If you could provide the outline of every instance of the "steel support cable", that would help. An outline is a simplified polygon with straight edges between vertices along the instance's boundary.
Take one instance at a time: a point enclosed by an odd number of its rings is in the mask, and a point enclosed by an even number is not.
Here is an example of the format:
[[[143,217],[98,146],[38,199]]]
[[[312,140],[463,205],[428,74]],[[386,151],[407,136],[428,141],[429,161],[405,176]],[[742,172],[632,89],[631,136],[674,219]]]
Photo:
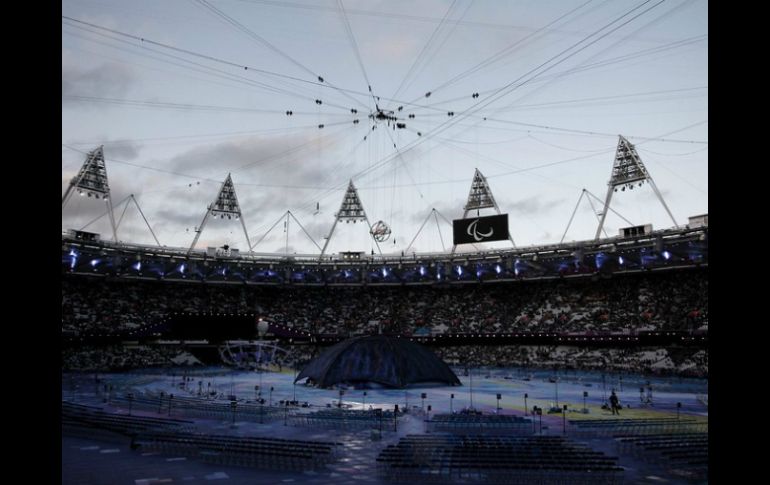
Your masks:
[[[688,2],[686,1],[675,6],[657,17],[650,20],[623,36],[617,41],[601,50],[595,53],[587,59],[581,62],[581,64],[588,62],[595,59],[605,52],[610,50],[623,43],[640,31],[648,28],[662,19],[671,15],[678,10],[686,6]],[[548,80],[545,84],[541,84],[531,91],[510,102],[506,108],[511,106],[545,88],[552,83],[557,81],[564,75],[556,76]],[[494,112],[500,112],[505,108],[499,108]]]
[[[472,158],[480,158],[494,162],[504,166],[508,168],[512,168],[516,170],[522,170],[521,167],[517,167],[495,159],[485,155],[480,155],[464,148],[456,145],[450,141],[446,143],[454,149],[465,153]],[[530,174],[531,175],[542,179],[549,182],[555,183],[572,188],[577,188],[576,186],[557,178],[553,178],[537,173]],[[593,153],[606,153],[607,149],[595,152]]]
[[[627,35],[620,41],[605,49],[604,50],[610,49],[611,48],[618,44],[618,43],[623,41],[635,33],[642,29],[647,27],[653,23],[654,23],[660,20],[663,16],[667,16],[671,14],[673,12],[681,8],[687,4],[681,4],[677,6],[676,6],[672,9],[666,12],[661,16],[650,21],[646,24],[638,28],[633,32],[632,33]],[[509,107],[525,97],[531,96],[534,92],[530,92],[513,101]],[[522,85],[534,80],[536,77],[540,77],[540,73],[534,77],[529,79],[529,80],[523,82]],[[552,82],[560,77],[565,74],[561,74],[549,80],[548,83]],[[499,112],[504,110],[504,108],[499,108],[495,110],[493,111],[495,112]],[[596,53],[592,58],[593,58],[597,57],[600,53]],[[484,116],[483,120],[485,121],[490,118]],[[540,86],[539,88],[535,90],[535,92],[539,89],[541,89],[545,86]],[[647,10],[647,11],[651,10],[653,8],[658,5],[656,5]],[[604,37],[608,34],[605,34],[601,37]],[[614,137],[614,133],[613,135],[609,135]]]
[[[64,19],[141,41],[143,43],[149,43],[198,57],[271,76],[279,77],[305,83],[328,87],[322,83],[307,80],[283,74],[234,63],[218,58],[179,48],[97,25],[68,17],[62,15]],[[553,76],[559,76],[566,73],[574,73],[596,68],[615,63],[680,47],[707,40],[708,35],[704,34],[690,38],[620,56],[584,66],[580,66],[532,81],[534,83],[548,80]],[[401,100],[383,97],[381,99],[415,107],[436,110],[444,112],[446,110],[434,106],[466,98],[464,96],[438,102],[431,105],[418,104]],[[349,89],[337,88],[346,92],[368,97],[368,93]],[[482,94],[498,91],[500,87],[482,92]],[[179,57],[171,56],[193,64],[204,66]],[[278,89],[264,84],[267,89]],[[257,81],[242,77],[252,83]],[[146,49],[156,52],[161,52],[142,46]],[[112,37],[107,36],[108,39],[119,40]],[[70,25],[74,27],[83,28],[76,25]],[[205,65],[207,69],[215,69]],[[162,53],[164,55],[170,56],[170,54]],[[338,106],[345,109],[348,107]]]
[[[221,184],[221,180],[218,180],[207,177],[197,176],[175,171],[167,170],[160,168],[143,165],[105,157],[104,159],[114,163],[131,166],[142,169],[150,170],[162,173],[203,181]],[[87,155],[89,153],[69,145],[62,143],[62,146],[71,150]],[[236,168],[235,170],[240,170],[252,164],[268,160],[269,159],[262,159],[255,162],[250,162],[250,163]],[[270,187],[286,187],[288,186],[283,186],[263,184],[250,184],[250,185]],[[238,185],[247,185],[245,182]],[[333,125],[338,125],[342,123],[336,123]],[[302,188],[309,188],[307,187],[299,187]],[[298,147],[294,147],[295,150]]]
[[[286,59],[320,81],[343,95],[354,102],[368,109],[368,107],[359,101],[330,83],[321,76],[278,48],[268,41],[254,32],[250,29],[225,13],[218,8],[212,5],[206,0],[197,0],[199,4],[205,7],[228,23],[269,49]]]
[[[118,42],[127,44],[131,49],[108,42],[104,42],[87,35],[82,35],[72,32],[62,31],[62,35],[68,35],[88,42],[131,54],[140,57],[179,67],[185,70],[204,74],[206,77],[195,76],[188,73],[182,73],[178,71],[167,70],[157,66],[149,66],[141,63],[128,61],[124,59],[117,60],[100,52],[96,52],[80,47],[69,46],[68,48],[80,51],[92,56],[99,56],[113,61],[137,66],[145,69],[169,72],[175,75],[187,77],[207,83],[233,88],[246,90],[244,86],[257,86],[267,91],[281,93],[280,89],[272,87],[249,78],[234,75],[222,70],[186,59],[143,45],[137,45],[128,40],[115,37],[93,30],[79,26],[64,23],[63,26],[81,29],[85,32]],[[140,50],[147,50],[170,58],[182,60],[185,64],[178,63],[165,58],[151,55]],[[211,78],[219,78],[231,82],[225,83]],[[299,93],[293,96],[300,97]],[[191,66],[202,66],[197,68]]]
[[[275,154],[240,165],[233,171],[239,171],[267,161],[267,163],[261,167],[266,168],[280,161],[286,162],[296,160],[294,157],[287,160],[282,160],[291,155],[296,155],[307,149],[314,149],[332,146],[340,135],[348,131],[347,123],[344,123],[342,128],[331,132],[327,135],[313,138]],[[327,124],[326,126],[340,126],[341,124]]]
[[[586,5],[594,0],[590,0],[569,11],[545,25],[541,27],[509,46],[471,68],[459,74],[440,85],[428,91],[434,93],[439,90],[451,85],[463,78],[492,63],[507,55],[519,45],[540,33],[544,31]],[[421,98],[416,98],[414,101]]]
[[[443,48],[458,26],[459,24],[455,21],[451,29],[444,37],[440,44],[433,52],[432,56],[428,60],[422,64],[417,72],[407,86],[406,89],[410,88],[425,69]],[[471,0],[467,7],[460,16],[458,20],[462,20],[465,16],[470,8],[473,4],[475,0]]]
[[[451,119],[441,124],[435,129],[419,139],[411,143],[404,148],[403,153],[409,151],[433,136],[440,134],[450,128],[464,117],[477,112],[523,85],[528,81],[526,80],[520,84],[516,84],[526,77],[541,69],[541,71],[534,75],[531,79],[553,68],[639,17],[666,1],[662,0],[645,10],[606,32],[600,33],[653,0],[645,0],[644,2],[631,9],[614,20],[603,26],[571,46],[550,58],[500,89],[491,99],[480,101],[473,105],[470,111],[463,116]],[[370,172],[392,161],[395,158],[391,155],[385,158],[370,168],[352,176],[356,178]],[[590,42],[578,48],[580,44],[597,35],[599,36]],[[576,48],[578,49],[568,54],[566,53]],[[564,54],[562,59],[555,61]]]
[[[607,207],[608,211],[609,210],[622,219],[623,221],[632,226],[634,225],[631,221],[626,218],[621,214],[615,210],[610,207]],[[586,192],[589,196],[594,198],[597,202],[604,206],[605,202],[600,199],[592,193],[590,191],[586,190]],[[590,204],[590,198],[589,200],[588,198],[589,202]]]
[[[325,177],[317,187],[303,187],[321,191],[310,195],[303,199],[296,207],[300,210],[306,210],[314,204],[334,193],[339,189],[339,186],[330,187],[326,184],[329,179],[335,175],[342,172],[343,167],[351,162],[352,156],[364,142],[365,140],[361,139],[350,151],[346,156],[340,158],[340,162],[334,167],[328,171]],[[347,184],[347,180],[343,183]]]
[[[387,18],[399,20],[408,20],[429,23],[439,23],[440,19],[433,17],[365,10],[361,9],[349,9],[347,10],[351,15],[369,16],[377,18]],[[323,11],[331,13],[336,13],[336,8],[317,5],[310,5],[280,0],[281,1],[261,0],[238,0],[245,3],[263,4],[276,7]],[[523,26],[499,24],[475,21],[470,21],[450,20],[448,23],[467,26],[471,27],[490,28],[505,30],[531,30],[531,28]]]
[[[639,149],[639,151],[660,156],[670,157],[687,156],[708,150],[708,146],[696,150],[684,153],[679,153],[675,154],[669,153],[663,153],[652,151],[648,149]]]
[[[428,40],[412,63],[398,87],[392,96],[394,98],[399,94],[404,85],[404,84],[412,73],[418,63],[422,61],[424,55],[438,32],[443,26],[447,18],[453,11],[456,4],[457,0],[453,0],[447,9],[438,25],[436,27],[431,34]]]
[[[338,88],[326,83],[311,81],[293,76],[283,74],[265,70],[242,64],[237,63],[213,56],[196,52],[164,43],[112,29],[62,15],[62,18],[68,21],[94,28],[138,41],[144,44],[149,44],[178,52],[203,59],[237,68],[242,70],[253,71],[257,73],[283,78],[299,82],[321,86],[343,92],[351,92],[355,94],[364,95],[368,97],[368,95],[360,92]],[[349,109],[349,107],[339,106],[342,108]],[[76,24],[71,26],[81,28]],[[359,100],[357,103],[361,104]]]
[[[485,121],[489,121],[507,124],[512,124],[522,126],[532,127],[574,134],[609,137],[617,138],[617,133],[610,133],[564,128],[528,123],[486,117]],[[645,137],[628,135],[627,138],[632,138],[647,141],[659,141],[677,143],[704,144],[708,144],[708,141],[694,140],[671,139],[660,137]],[[702,124],[704,121],[695,124]]]
[[[140,37],[63,16],[67,20],[73,21],[84,25],[64,24],[102,37],[127,44],[133,47],[140,48],[196,66],[201,67],[204,71],[147,55],[146,57],[195,71],[252,86],[257,86],[272,92],[284,94],[314,102],[316,98],[269,85],[252,79],[199,63],[149,47],[144,44],[152,44],[164,48],[245,70],[250,70],[259,74],[270,75],[311,84],[321,85],[321,83],[311,82],[294,77],[246,66],[210,56],[179,48]],[[140,45],[136,45],[129,41],[86,28],[82,25],[88,26],[118,35],[140,41]],[[349,107],[328,102],[328,106],[339,108],[348,111]],[[135,56],[141,54],[134,51]]]
[[[342,0],[337,0],[343,22],[349,41],[350,41],[358,63],[366,83],[372,99],[376,106],[378,105],[378,100],[373,92],[371,82],[367,74],[357,43],[346,13],[344,5]]]
[[[543,76],[531,81],[530,84],[534,84],[542,82],[546,82],[554,78],[569,74],[579,73],[587,70],[596,69],[610,65],[623,62],[637,58],[664,52],[707,40],[708,36],[706,33],[701,35],[692,37],[669,43],[662,46],[653,47],[592,63],[573,67],[566,70]],[[466,95],[439,101],[429,104],[401,103],[428,109],[436,109],[437,106],[460,100],[466,100],[469,96]],[[494,88],[478,92],[483,96],[496,91],[501,88]]]
[[[307,147],[311,146],[314,148],[317,140],[312,139],[275,154],[267,156],[238,166],[229,171],[234,173],[264,162],[275,162],[288,155],[298,152]],[[344,130],[339,130],[334,132],[325,138],[331,140]],[[331,145],[331,141],[327,142]]]
[[[74,95],[62,95],[63,99],[84,101],[138,107],[157,108],[178,110],[207,111],[236,112],[267,114],[285,114],[285,111],[231,106],[203,105],[187,103],[180,103],[159,101],[137,100]],[[292,115],[302,116],[303,115],[309,115],[316,116],[318,113],[306,112],[292,111]],[[326,113],[326,116],[349,116],[343,113]]]

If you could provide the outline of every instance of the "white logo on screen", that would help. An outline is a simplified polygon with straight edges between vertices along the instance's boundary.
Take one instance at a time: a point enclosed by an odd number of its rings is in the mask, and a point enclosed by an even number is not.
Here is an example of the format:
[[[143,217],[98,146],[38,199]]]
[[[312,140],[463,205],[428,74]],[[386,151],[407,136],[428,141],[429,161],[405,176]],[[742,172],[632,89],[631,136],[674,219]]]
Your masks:
[[[480,241],[488,237],[492,236],[495,231],[491,227],[488,233],[482,233],[478,232],[477,226],[480,219],[476,219],[470,224],[468,226],[466,231],[468,235],[473,237],[476,242]]]

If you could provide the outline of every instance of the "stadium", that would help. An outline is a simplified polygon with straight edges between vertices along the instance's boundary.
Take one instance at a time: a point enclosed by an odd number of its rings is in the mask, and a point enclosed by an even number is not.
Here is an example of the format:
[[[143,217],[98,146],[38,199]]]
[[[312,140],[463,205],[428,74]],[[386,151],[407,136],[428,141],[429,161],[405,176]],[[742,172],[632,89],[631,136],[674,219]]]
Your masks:
[[[63,3],[63,97],[61,282],[62,484],[261,483],[650,483],[708,483],[708,286],[707,133],[700,122],[704,99],[662,83],[654,99],[639,100],[639,95],[590,97],[600,76],[612,77],[601,93],[626,81],[612,78],[616,68],[632,70],[646,55],[670,80],[698,82],[704,26],[693,20],[683,23],[702,37],[672,38],[657,20],[705,17],[707,8],[690,5],[657,12],[643,1],[611,5],[574,2],[519,11],[527,28],[512,31],[508,9],[455,1],[418,6],[413,13],[359,2],[200,1],[170,13],[149,3],[135,9]],[[524,108],[523,138],[499,140],[511,106]],[[383,47],[376,27],[384,22],[406,36],[413,25],[416,40]],[[465,31],[488,37],[482,56],[462,52]],[[667,71],[669,54],[678,51],[698,69]],[[243,38],[271,53],[272,59],[248,60]],[[562,78],[586,76],[585,93],[574,85],[563,100]],[[674,117],[643,111],[659,101],[676,106]],[[656,46],[636,51],[635,35]],[[671,148],[679,166],[655,151]],[[112,58],[95,75],[89,63]],[[245,134],[239,128],[247,118],[257,131]],[[618,104],[639,103],[618,116]],[[215,124],[226,133],[200,134]],[[95,57],[68,57],[87,48]],[[602,199],[585,187],[607,190]],[[551,158],[551,149],[574,151]],[[332,18],[345,28],[324,26]]]

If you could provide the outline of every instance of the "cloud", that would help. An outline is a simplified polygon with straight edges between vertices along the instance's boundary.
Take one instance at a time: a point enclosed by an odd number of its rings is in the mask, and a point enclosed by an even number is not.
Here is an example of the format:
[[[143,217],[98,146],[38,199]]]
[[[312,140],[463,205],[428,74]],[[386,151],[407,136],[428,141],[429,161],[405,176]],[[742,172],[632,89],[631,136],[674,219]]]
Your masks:
[[[96,148],[100,145],[104,145],[104,153],[106,162],[108,166],[108,172],[110,169],[111,159],[122,161],[134,160],[138,157],[140,151],[145,145],[129,140],[110,140],[108,136],[103,135],[99,137],[94,137],[94,140],[85,142],[81,141],[73,141],[66,143],[75,147],[84,152],[92,150]],[[85,154],[74,155],[81,158],[78,162],[80,165],[85,159]]]
[[[384,36],[369,42],[365,43],[364,48],[370,53],[383,61],[401,61],[404,59],[411,59],[415,57],[417,53],[425,42],[415,36],[404,36],[394,39],[392,36]]]
[[[109,141],[105,141],[103,142],[106,159],[113,158],[120,160],[132,160],[137,158],[143,145],[132,141],[117,141],[113,142]]]
[[[499,204],[503,212],[507,211],[511,213],[515,213],[529,215],[541,215],[546,213],[557,207],[563,203],[565,199],[544,200],[540,197],[536,196],[512,202],[504,202]]]
[[[136,84],[137,78],[133,71],[124,65],[113,63],[105,63],[93,68],[86,68],[62,62],[62,96],[74,95],[79,96],[104,97],[122,97]],[[62,103],[73,103],[77,100],[63,99]]]
[[[170,169],[187,173],[204,173],[209,175],[213,173],[223,177],[225,173],[231,172],[236,183],[240,180],[252,181],[255,173],[259,173],[259,183],[291,184],[296,185],[317,182],[326,172],[325,168],[314,163],[308,163],[309,154],[321,144],[324,150],[334,146],[335,139],[333,135],[323,136],[312,134],[267,137],[255,136],[244,139],[227,141],[209,146],[195,148],[172,158],[169,163]]]
[[[289,190],[287,186],[331,187],[336,181],[330,179],[339,175],[317,160],[313,153],[319,142],[326,151],[335,145],[336,135],[319,137],[317,133],[298,135],[266,137],[256,136],[245,139],[226,141],[210,146],[194,148],[174,157],[164,165],[169,170],[223,181],[226,173],[231,172],[240,207],[253,240],[261,236],[287,210],[291,210],[317,242],[320,235],[327,233],[339,201],[322,201],[322,214],[311,216],[315,211],[315,200],[322,200],[314,190]],[[214,200],[220,185],[216,183],[206,181],[195,190],[164,194],[159,201],[160,210],[156,212],[162,220],[185,227],[199,224],[207,204]],[[161,162],[155,161],[149,165],[155,165]]]
[[[532,197],[513,202],[507,201],[498,201],[501,211],[505,213],[532,215],[540,215],[548,212],[562,204],[564,199],[547,200],[543,200],[539,197]],[[455,201],[434,201],[429,205],[434,208],[442,215],[451,221],[462,218],[465,200],[458,199]],[[421,224],[428,215],[428,211],[420,211],[422,212],[410,214],[408,218],[411,223]],[[484,216],[493,215],[492,209],[483,209],[481,215]],[[444,222],[440,216],[439,217],[443,230]],[[475,210],[469,216],[475,215]]]
[[[153,218],[164,222],[164,224],[174,225],[180,227],[184,227],[191,230],[201,222],[206,208],[204,204],[200,204],[199,210],[196,212],[192,209],[195,207],[188,204],[175,204],[175,208],[166,206],[160,209],[155,211]],[[187,211],[179,210],[186,207]]]

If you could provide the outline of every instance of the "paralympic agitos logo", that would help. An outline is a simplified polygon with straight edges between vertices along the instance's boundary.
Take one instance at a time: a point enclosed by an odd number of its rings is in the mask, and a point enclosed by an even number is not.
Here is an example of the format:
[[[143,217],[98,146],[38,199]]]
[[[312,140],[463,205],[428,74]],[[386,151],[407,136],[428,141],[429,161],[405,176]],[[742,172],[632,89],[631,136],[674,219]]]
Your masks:
[[[473,237],[476,242],[481,241],[486,238],[493,236],[494,232],[494,228],[490,227],[488,233],[479,232],[478,228],[479,218],[477,218],[470,223],[465,231],[468,235]]]
[[[508,238],[508,214],[501,214],[494,216],[484,216],[465,219],[455,219],[453,222],[453,234],[454,244],[471,244],[501,240]]]

